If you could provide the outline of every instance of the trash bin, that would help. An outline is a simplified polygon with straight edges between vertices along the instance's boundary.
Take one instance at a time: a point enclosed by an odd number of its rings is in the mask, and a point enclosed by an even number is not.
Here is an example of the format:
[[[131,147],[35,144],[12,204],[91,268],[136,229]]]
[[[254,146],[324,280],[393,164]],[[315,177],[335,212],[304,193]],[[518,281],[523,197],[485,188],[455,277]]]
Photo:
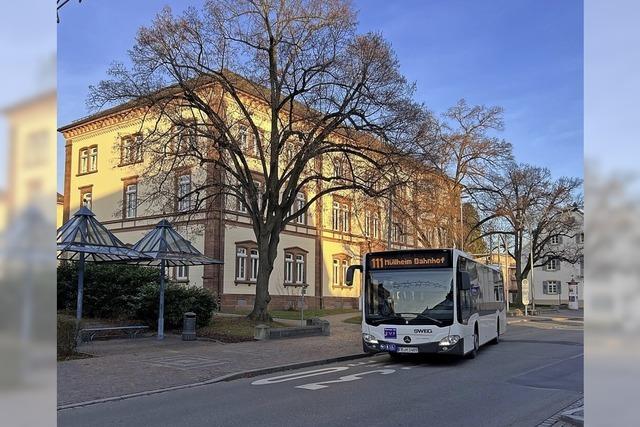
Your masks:
[[[188,312],[184,314],[183,321],[182,340],[187,341],[191,341],[196,340],[196,314],[192,312]]]

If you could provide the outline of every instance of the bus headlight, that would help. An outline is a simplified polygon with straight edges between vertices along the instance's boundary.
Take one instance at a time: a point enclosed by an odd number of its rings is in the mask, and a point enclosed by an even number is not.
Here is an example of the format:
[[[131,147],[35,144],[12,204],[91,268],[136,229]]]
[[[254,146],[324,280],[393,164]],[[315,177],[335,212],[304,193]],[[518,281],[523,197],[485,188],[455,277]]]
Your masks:
[[[456,344],[460,339],[460,336],[456,335],[449,335],[444,338],[439,342],[439,346],[452,346]]]
[[[372,335],[364,333],[363,335],[362,333],[363,339],[364,341],[369,344],[378,344],[378,340]]]

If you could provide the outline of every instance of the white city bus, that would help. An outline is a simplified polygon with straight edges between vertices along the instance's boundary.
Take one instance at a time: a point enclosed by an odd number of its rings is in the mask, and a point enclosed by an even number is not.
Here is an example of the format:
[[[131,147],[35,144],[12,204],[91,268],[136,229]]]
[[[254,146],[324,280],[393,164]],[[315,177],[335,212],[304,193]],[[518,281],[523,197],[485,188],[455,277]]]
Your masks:
[[[431,353],[456,355],[474,358],[480,346],[489,342],[497,343],[506,329],[506,312],[504,302],[504,285],[500,269],[477,262],[467,254],[457,249],[424,249],[380,252],[366,254],[363,266],[357,265],[351,266],[347,273],[347,284],[352,284],[355,269],[363,272],[362,336],[364,352],[389,352],[392,356],[408,353]]]

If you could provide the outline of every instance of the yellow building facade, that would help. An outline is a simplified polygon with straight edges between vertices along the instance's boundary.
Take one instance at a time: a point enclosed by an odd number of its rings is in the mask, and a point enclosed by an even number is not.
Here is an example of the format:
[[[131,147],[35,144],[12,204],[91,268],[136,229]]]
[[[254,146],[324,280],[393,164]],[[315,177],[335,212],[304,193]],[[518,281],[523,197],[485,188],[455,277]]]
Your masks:
[[[89,206],[98,219],[126,243],[134,243],[165,217],[204,254],[224,261],[224,265],[173,269],[169,274],[174,280],[192,286],[203,286],[218,295],[223,308],[248,309],[253,305],[257,270],[257,245],[250,218],[236,201],[222,198],[213,206],[188,215],[183,214],[177,201],[171,211],[153,204],[144,195],[154,191],[144,171],[148,161],[142,151],[136,151],[135,141],[142,127],[140,117],[124,107],[117,107],[74,122],[59,129],[65,140],[65,173],[63,219],[67,219],[83,204]],[[352,287],[345,286],[345,273],[348,266],[359,262],[367,251],[387,249],[387,204],[382,200],[369,199],[351,192],[341,192],[323,196],[301,217],[287,225],[281,236],[277,257],[269,286],[270,308],[299,308],[303,288],[305,305],[312,308],[357,307],[360,294],[359,282]],[[210,172],[204,167],[190,164],[175,171],[174,177],[177,187],[208,179]],[[392,221],[392,249],[418,247],[417,239],[408,227]],[[302,197],[301,204],[313,197],[318,188],[311,185]],[[259,175],[259,160],[247,157]],[[258,116],[254,121],[267,132],[266,118],[262,122]],[[233,117],[236,112],[227,110],[226,117]],[[329,161],[319,167],[332,167]]]

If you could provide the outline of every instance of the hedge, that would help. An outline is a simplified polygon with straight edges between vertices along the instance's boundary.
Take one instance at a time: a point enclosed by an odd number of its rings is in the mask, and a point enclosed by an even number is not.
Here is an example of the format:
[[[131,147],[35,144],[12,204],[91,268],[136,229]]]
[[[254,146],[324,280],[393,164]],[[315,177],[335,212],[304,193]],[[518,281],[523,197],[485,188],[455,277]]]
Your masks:
[[[57,319],[57,356],[59,359],[68,357],[73,355],[76,350],[78,332],[76,318],[62,314],[58,314]]]
[[[115,319],[122,320],[134,318],[139,308],[142,287],[148,284],[157,284],[159,272],[156,268],[122,264],[105,264],[85,263],[85,272],[83,307],[83,316],[87,317]],[[75,313],[77,297],[77,263],[64,263],[59,266],[57,271],[58,309]]]
[[[188,287],[179,284],[171,283],[165,287],[165,307],[164,316],[165,328],[170,329],[181,328],[183,320],[184,313],[193,311],[196,315],[197,326],[201,327],[209,325],[216,305],[214,295],[204,288]],[[158,313],[159,307],[159,290],[158,286],[152,285],[145,285],[141,291],[141,302],[138,314],[139,319],[150,325],[157,326]]]
[[[122,320],[134,320],[141,321],[152,327],[157,327],[159,296],[159,272],[158,268],[121,264],[104,264],[86,263],[83,305],[83,317]],[[215,299],[212,293],[205,289],[174,283],[168,281],[165,290],[165,329],[181,328],[184,313],[190,311],[196,313],[198,326],[205,326],[209,324],[216,306]],[[74,262],[58,265],[58,309],[71,313],[76,310],[77,286],[77,266]]]

